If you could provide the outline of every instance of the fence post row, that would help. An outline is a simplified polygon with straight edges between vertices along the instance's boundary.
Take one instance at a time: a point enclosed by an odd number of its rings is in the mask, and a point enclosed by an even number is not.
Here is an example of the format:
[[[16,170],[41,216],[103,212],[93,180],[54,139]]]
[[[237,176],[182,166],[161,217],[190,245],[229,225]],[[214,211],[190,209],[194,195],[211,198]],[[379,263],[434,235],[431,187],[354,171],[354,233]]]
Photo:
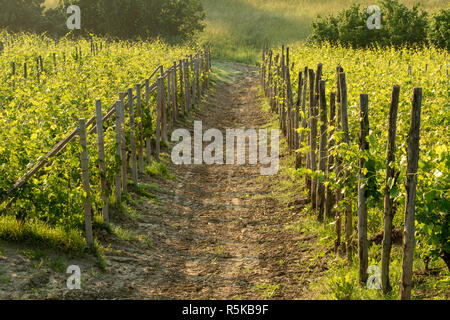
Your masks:
[[[89,158],[87,146],[87,135],[96,130],[97,136],[98,164],[100,172],[100,185],[103,221],[108,224],[110,220],[109,211],[109,193],[113,191],[116,201],[120,201],[122,195],[127,193],[129,155],[131,159],[131,177],[134,185],[138,186],[138,172],[142,174],[144,170],[144,138],[147,164],[151,162],[152,140],[149,135],[144,136],[144,127],[141,89],[145,87],[145,97],[146,107],[150,108],[150,98],[151,92],[156,91],[156,111],[155,144],[154,156],[158,161],[160,156],[160,140],[168,141],[167,122],[169,115],[172,130],[180,112],[184,114],[192,108],[195,102],[199,102],[205,88],[209,88],[209,73],[211,69],[210,49],[208,48],[193,57],[179,60],[179,65],[175,62],[165,75],[162,65],[142,84],[136,84],[136,96],[133,96],[133,88],[128,89],[127,94],[120,92],[119,98],[108,112],[104,115],[102,111],[102,102],[97,98],[95,102],[96,115],[87,121],[79,118],[77,129],[72,131],[20,178],[0,201],[9,200],[9,204],[17,198],[12,194],[21,187],[45,165],[49,165],[50,159],[63,150],[78,135],[80,139],[81,151],[80,155],[82,184],[84,192],[85,237],[88,246],[93,246],[92,214],[89,175]],[[114,191],[109,185],[107,179],[107,165],[105,157],[105,151],[104,130],[108,119],[115,114],[115,133],[116,149],[115,154],[120,163],[120,169],[114,178]],[[43,59],[41,55],[36,60],[37,82],[41,84],[41,73],[45,72]],[[124,99],[128,96],[129,127],[125,120],[125,108]],[[159,69],[160,73],[155,84],[150,85],[150,79]],[[76,48],[76,60],[83,58],[81,49]],[[27,62],[24,62],[24,78],[28,79],[28,71]],[[92,55],[98,54],[98,45],[91,46]],[[130,134],[130,146],[127,146],[126,135],[127,126]],[[16,64],[11,61],[12,75],[16,75]],[[56,73],[56,54],[53,54],[53,65]],[[165,86],[165,77],[167,77],[167,93]],[[134,109],[134,99],[136,99],[136,109]],[[179,82],[177,71],[179,69]],[[171,108],[169,113],[169,104]]]
[[[349,263],[352,259],[352,242],[353,230],[352,195],[324,184],[334,168],[336,180],[347,181],[349,172],[344,172],[342,163],[345,157],[338,155],[334,156],[336,147],[335,132],[341,132],[344,149],[349,147],[350,143],[346,76],[341,65],[336,67],[337,91],[330,94],[329,120],[325,86],[325,82],[322,78],[322,64],[318,65],[316,73],[307,67],[299,72],[296,102],[294,107],[289,65],[290,61],[290,49],[282,46],[280,53],[275,56],[272,50],[264,45],[262,53],[261,80],[263,91],[269,102],[272,113],[278,113],[280,128],[287,140],[289,151],[296,153],[295,166],[298,170],[302,165],[306,168],[305,183],[311,208],[317,215],[318,220],[322,221],[326,218],[335,218],[336,250],[341,246],[342,213],[345,217],[345,247]],[[422,98],[422,88],[414,88],[413,95],[410,128],[408,139],[408,157],[406,191],[402,276],[400,299],[410,299],[412,284],[412,267],[414,247],[415,195],[416,191],[419,148],[420,117]],[[393,86],[390,108],[384,198],[384,225],[382,254],[381,283],[383,292],[387,293],[392,290],[389,280],[389,262],[392,243],[392,222],[395,212],[391,191],[396,185],[400,172],[393,167],[396,149],[395,138],[400,86]],[[359,166],[358,177],[357,210],[358,220],[357,229],[358,233],[359,279],[361,283],[367,282],[368,252],[367,223],[367,191],[366,182],[367,176],[366,159],[369,148],[368,138],[369,130],[368,94],[360,94]],[[306,101],[309,82],[309,105],[306,109]],[[344,199],[346,204],[341,208],[335,206]],[[320,135],[317,137],[317,123],[320,119]],[[298,152],[306,145],[310,148],[305,152]],[[411,75],[411,66],[408,66],[408,75]],[[318,171],[324,178],[318,179]],[[429,69],[426,65],[425,72]]]

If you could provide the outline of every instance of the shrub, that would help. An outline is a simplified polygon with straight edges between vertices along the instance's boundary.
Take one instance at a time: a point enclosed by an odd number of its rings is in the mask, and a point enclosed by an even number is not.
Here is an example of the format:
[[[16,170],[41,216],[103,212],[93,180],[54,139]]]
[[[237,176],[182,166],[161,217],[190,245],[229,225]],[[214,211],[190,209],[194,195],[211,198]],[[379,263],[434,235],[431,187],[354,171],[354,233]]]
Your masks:
[[[428,39],[431,43],[437,47],[445,49],[450,50],[450,9],[445,10],[441,10],[435,14],[431,17],[428,32]]]
[[[361,8],[359,4],[355,4],[339,13],[336,17],[330,16],[323,18],[319,16],[312,26],[313,30],[313,34],[309,40],[316,42],[328,42],[354,48],[380,45],[384,46],[389,45],[400,47],[405,45],[412,46],[421,46],[427,43],[428,20],[426,12],[419,10],[416,4],[411,10],[396,0],[379,0],[378,2],[381,12],[381,29],[368,30],[367,21],[370,15],[365,8]],[[439,16],[436,21],[438,32],[436,38],[448,40],[442,32],[448,32],[448,28],[445,30],[445,16]]]

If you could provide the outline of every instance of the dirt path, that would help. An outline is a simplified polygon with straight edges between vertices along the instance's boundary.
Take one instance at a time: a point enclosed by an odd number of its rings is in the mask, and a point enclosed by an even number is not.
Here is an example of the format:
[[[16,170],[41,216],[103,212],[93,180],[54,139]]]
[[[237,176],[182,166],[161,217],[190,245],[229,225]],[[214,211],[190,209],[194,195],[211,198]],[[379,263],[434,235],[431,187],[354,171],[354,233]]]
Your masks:
[[[34,258],[25,257],[17,248],[3,246],[3,258],[0,250],[0,267],[10,268],[15,275],[11,277],[7,286],[0,283],[0,297],[19,298],[26,297],[84,299],[298,299],[310,297],[309,282],[325,270],[326,260],[316,259],[313,265],[305,266],[312,256],[318,256],[314,236],[306,236],[289,228],[301,219],[298,206],[287,209],[279,203],[273,188],[279,183],[277,176],[270,178],[260,176],[259,165],[191,165],[169,166],[174,179],[141,177],[142,184],[151,189],[157,200],[131,192],[128,200],[129,210],[135,214],[134,218],[115,218],[120,227],[133,231],[119,239],[104,232],[97,235],[104,244],[110,244],[105,250],[108,272],[100,271],[94,258],[78,258],[64,257],[64,265],[78,264],[82,270],[82,290],[67,290],[64,285],[68,275],[60,271],[56,272],[47,261],[54,261],[54,254],[48,252],[44,264],[39,267],[30,267],[35,264]],[[255,68],[242,65],[226,64],[232,76],[231,81],[219,82],[212,93],[204,99],[201,108],[193,112],[193,119],[203,120],[203,129],[216,128],[224,132],[228,128],[257,128],[269,126],[271,115],[261,112],[258,74]],[[16,270],[14,266],[20,263],[31,266]],[[186,125],[192,132],[193,126],[191,121]]]

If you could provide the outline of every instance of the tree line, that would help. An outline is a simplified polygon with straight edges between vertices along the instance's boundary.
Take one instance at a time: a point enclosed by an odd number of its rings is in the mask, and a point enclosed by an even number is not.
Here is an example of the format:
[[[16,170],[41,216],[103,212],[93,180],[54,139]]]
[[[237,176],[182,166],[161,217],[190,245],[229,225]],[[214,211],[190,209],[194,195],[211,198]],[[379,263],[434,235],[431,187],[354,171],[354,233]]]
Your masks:
[[[433,45],[439,48],[450,50],[450,9],[441,10],[431,15],[427,12],[419,9],[419,4],[415,5],[410,9],[396,0],[379,0],[378,5],[380,10],[381,26],[382,27],[370,30],[367,25],[372,13],[366,8],[356,4],[340,12],[336,15],[331,15],[324,17],[318,16],[312,25],[313,32],[308,41],[319,43],[328,42],[334,45],[341,45],[354,48],[362,48],[370,46],[392,46],[396,47],[409,46],[420,46]]]
[[[188,40],[196,33],[202,31],[205,14],[200,0],[68,0],[59,0],[55,8],[47,8],[44,4],[45,0],[0,0],[0,5],[2,9],[0,13],[0,27],[13,32],[32,32],[45,33],[53,37],[62,37],[70,32],[79,35],[87,35],[92,34],[124,39],[131,39],[160,37],[170,41]],[[81,30],[71,30],[67,29],[66,22],[68,18],[67,8],[71,5],[78,5],[81,10]]]

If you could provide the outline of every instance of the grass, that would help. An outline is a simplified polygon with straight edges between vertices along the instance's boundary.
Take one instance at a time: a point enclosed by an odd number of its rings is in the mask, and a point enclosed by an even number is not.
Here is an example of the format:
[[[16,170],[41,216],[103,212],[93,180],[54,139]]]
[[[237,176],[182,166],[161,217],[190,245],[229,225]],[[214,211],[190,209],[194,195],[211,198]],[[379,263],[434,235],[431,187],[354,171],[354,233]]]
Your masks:
[[[64,252],[75,253],[79,254],[83,253],[86,247],[84,238],[81,232],[76,230],[65,230],[60,227],[52,227],[38,220],[30,221],[31,220],[21,221],[11,216],[0,216],[0,239],[6,241],[26,243],[36,245],[41,245],[64,251]]]
[[[175,177],[174,176],[170,174],[166,163],[153,161],[151,164],[146,167],[145,168],[145,173],[150,176],[155,177],[160,177],[169,179],[173,179]]]
[[[261,53],[261,49],[264,44],[275,46],[305,40],[312,30],[311,25],[313,20],[319,15],[335,14],[339,11],[348,7],[353,3],[359,3],[365,6],[376,4],[376,0],[351,0],[345,1],[335,0],[227,0],[202,0],[206,13],[206,30],[201,36],[202,42],[211,44],[213,49],[213,57],[219,60],[226,60],[252,64],[256,64]],[[421,8],[431,11],[449,7],[447,0],[429,0],[421,2]],[[416,0],[401,0],[400,2],[412,7]]]

